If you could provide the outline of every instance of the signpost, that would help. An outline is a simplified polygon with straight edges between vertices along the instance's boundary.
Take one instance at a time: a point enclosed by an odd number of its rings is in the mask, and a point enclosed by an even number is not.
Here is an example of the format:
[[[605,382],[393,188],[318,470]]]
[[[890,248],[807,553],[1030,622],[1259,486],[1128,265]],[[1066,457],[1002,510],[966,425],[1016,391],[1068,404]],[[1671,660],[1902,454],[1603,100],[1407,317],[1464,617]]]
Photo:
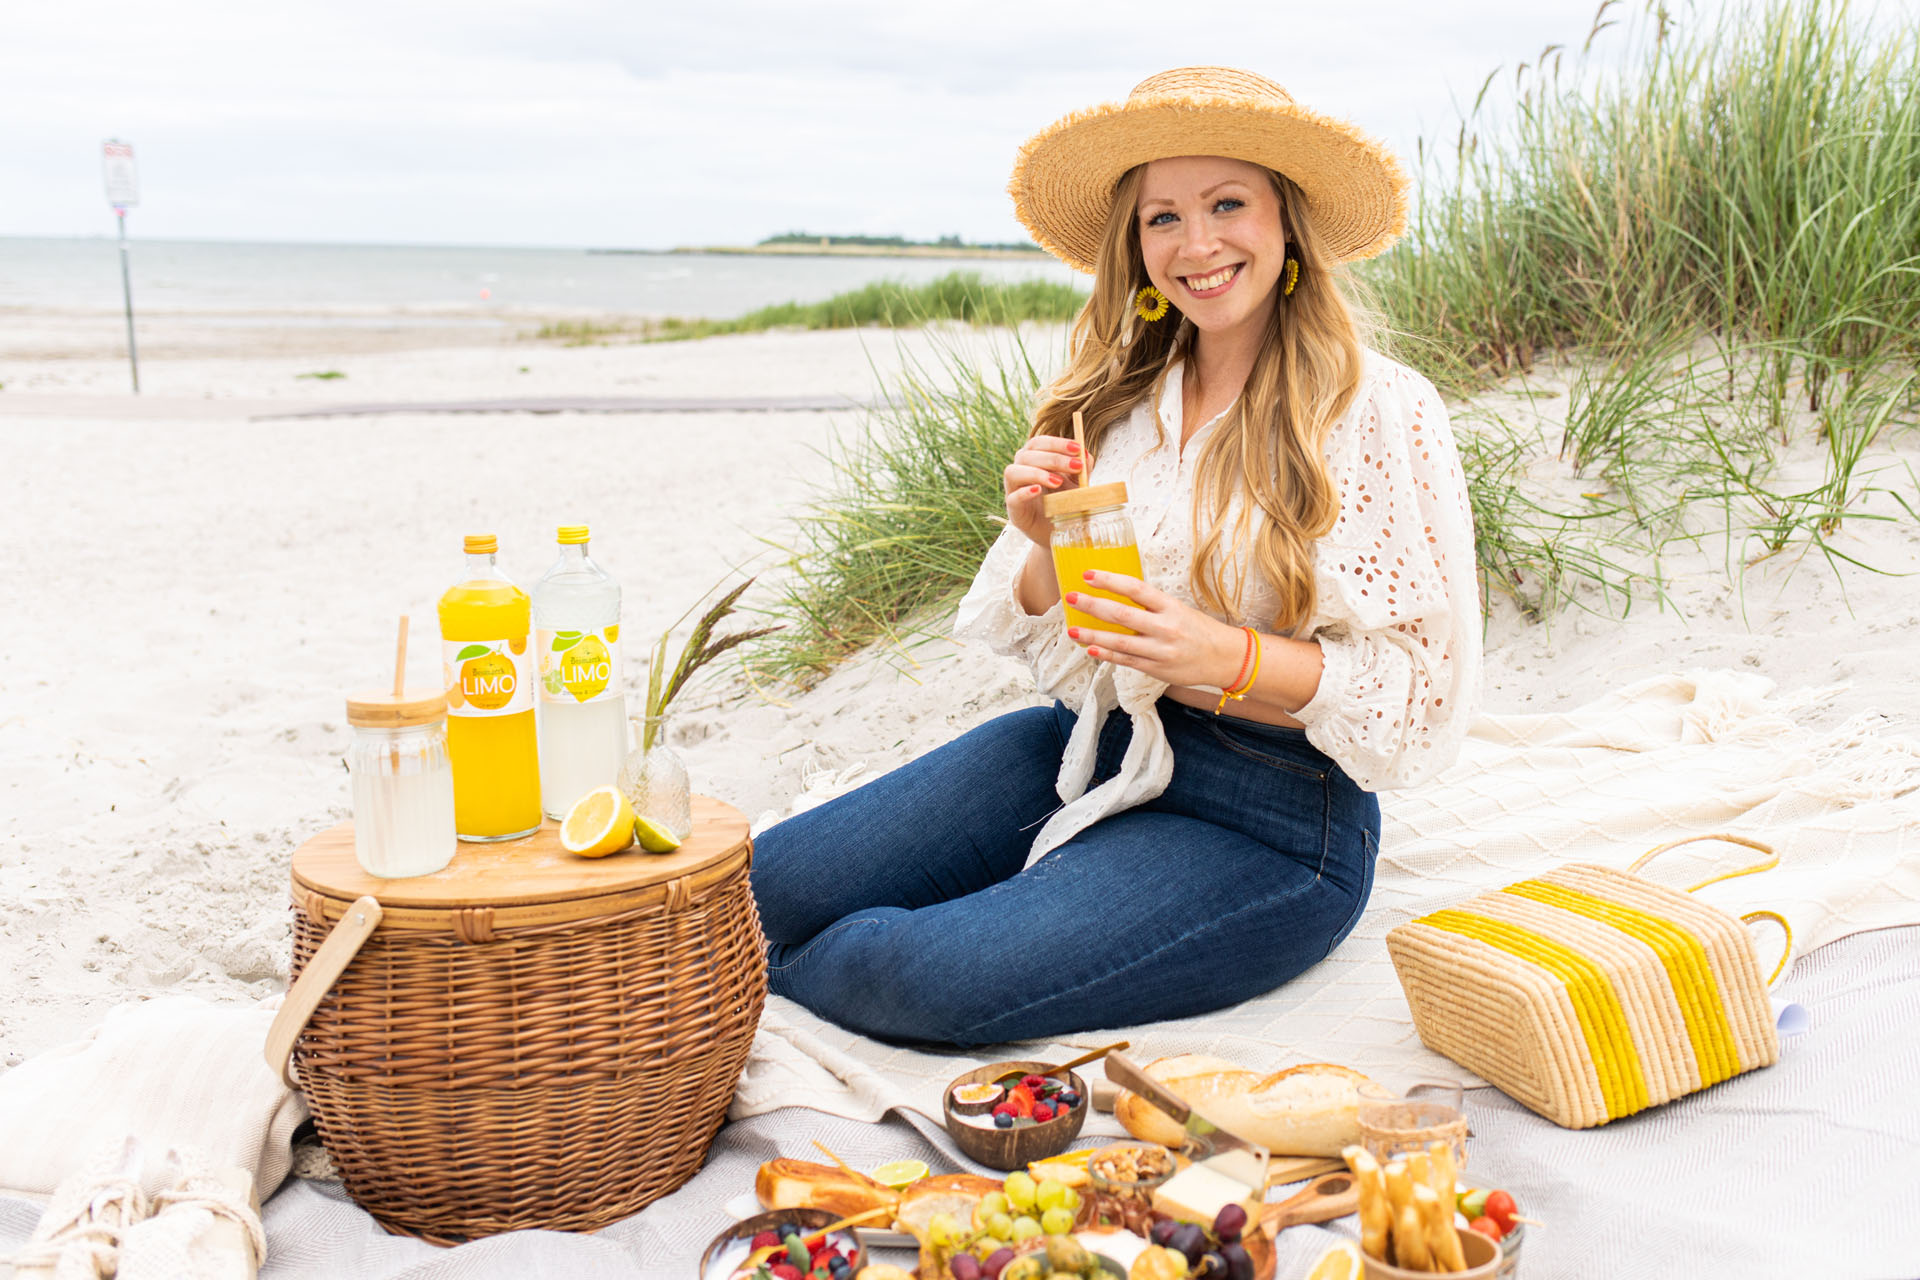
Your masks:
[[[128,343],[134,393],[139,394],[138,362],[134,328],[125,219],[127,210],[139,204],[138,176],[131,144],[111,139],[103,143],[102,158],[103,178],[107,199],[117,215]]]

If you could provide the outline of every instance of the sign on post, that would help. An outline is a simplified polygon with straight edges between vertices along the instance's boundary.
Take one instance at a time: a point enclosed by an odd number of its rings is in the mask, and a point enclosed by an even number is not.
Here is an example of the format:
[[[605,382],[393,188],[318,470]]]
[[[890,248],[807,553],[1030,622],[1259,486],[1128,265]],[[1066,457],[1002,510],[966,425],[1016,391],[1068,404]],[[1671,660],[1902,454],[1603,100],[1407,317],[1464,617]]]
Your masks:
[[[138,177],[132,145],[113,138],[103,142],[102,155],[103,180],[108,201],[115,211],[119,227],[119,243],[123,280],[123,290],[133,391],[139,393],[137,350],[135,339],[126,235],[126,210],[139,204]]]
[[[117,209],[136,207],[139,202],[138,176],[132,145],[116,140],[107,140],[103,145],[102,162],[104,183],[108,202]]]

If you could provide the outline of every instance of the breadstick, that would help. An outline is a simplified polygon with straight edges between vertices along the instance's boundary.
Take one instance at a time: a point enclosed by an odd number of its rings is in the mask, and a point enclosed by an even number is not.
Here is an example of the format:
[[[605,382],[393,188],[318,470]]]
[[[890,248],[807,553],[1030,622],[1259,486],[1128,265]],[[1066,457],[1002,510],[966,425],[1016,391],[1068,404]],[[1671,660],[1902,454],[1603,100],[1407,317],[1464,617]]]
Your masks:
[[[1423,1223],[1419,1209],[1411,1202],[1398,1212],[1393,1235],[1397,1267],[1412,1271],[1431,1271],[1431,1260],[1427,1246]]]
[[[1437,1139],[1428,1145],[1432,1174],[1431,1184],[1444,1203],[1450,1206],[1456,1204],[1458,1170],[1451,1143]]]
[[[1361,1246],[1364,1253],[1378,1261],[1388,1262],[1392,1215],[1388,1200],[1384,1174],[1377,1160],[1361,1146],[1353,1145],[1344,1149],[1342,1154],[1355,1178],[1359,1197],[1358,1213],[1361,1229]]]
[[[1412,1185],[1405,1162],[1396,1159],[1385,1166],[1383,1172],[1391,1215],[1391,1248],[1394,1264],[1403,1268],[1425,1270],[1424,1262],[1417,1266],[1407,1261],[1410,1256],[1425,1257],[1422,1238],[1419,1233],[1417,1212],[1412,1204]],[[1407,1233],[1408,1214],[1413,1214],[1414,1234],[1410,1239]]]
[[[1426,1241],[1434,1270],[1449,1272],[1465,1271],[1466,1267],[1463,1250],[1454,1227],[1450,1201],[1443,1201],[1429,1184],[1416,1184],[1413,1189],[1414,1201],[1426,1229]]]
[[[1432,1185],[1432,1172],[1430,1158],[1425,1151],[1415,1151],[1404,1157],[1409,1177],[1415,1185]]]

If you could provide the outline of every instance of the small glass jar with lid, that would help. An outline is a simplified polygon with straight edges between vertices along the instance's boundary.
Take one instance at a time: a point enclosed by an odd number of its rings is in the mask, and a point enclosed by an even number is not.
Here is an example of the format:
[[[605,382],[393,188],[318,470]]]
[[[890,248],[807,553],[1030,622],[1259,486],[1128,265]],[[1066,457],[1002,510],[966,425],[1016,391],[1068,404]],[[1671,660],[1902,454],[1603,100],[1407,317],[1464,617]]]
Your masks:
[[[1092,595],[1126,604],[1135,603],[1116,593],[1091,586],[1081,577],[1086,570],[1097,570],[1143,578],[1142,564],[1133,527],[1126,510],[1128,486],[1122,481],[1047,494],[1042,506],[1051,523],[1050,547],[1060,591]],[[1066,626],[1085,627],[1130,635],[1136,632],[1119,624],[1099,619],[1071,606],[1065,606]]]
[[[355,734],[346,758],[351,777],[355,855],[362,868],[376,877],[397,878],[425,875],[441,870],[452,860],[457,846],[453,801],[453,778],[446,731],[447,696],[440,690],[411,689],[396,693],[382,691],[357,694],[347,698],[347,718]]]

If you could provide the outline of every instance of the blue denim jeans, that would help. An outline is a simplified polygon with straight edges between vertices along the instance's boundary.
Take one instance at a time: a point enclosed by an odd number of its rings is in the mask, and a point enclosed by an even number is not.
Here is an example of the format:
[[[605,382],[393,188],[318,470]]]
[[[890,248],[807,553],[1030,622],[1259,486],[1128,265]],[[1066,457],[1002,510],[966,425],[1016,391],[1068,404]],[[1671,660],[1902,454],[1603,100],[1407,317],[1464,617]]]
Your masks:
[[[1061,805],[1053,786],[1075,714],[1059,703],[1004,714],[858,789],[779,823],[756,839],[751,882],[769,946],[770,989],[845,1027],[888,1040],[970,1046],[1197,1015],[1267,992],[1324,958],[1357,922],[1371,889],[1379,831],[1379,805],[1298,731],[1210,713],[1163,698],[1157,708],[1173,749],[1174,774],[1163,795],[1094,824],[1030,868],[1022,869],[1038,827]],[[1116,710],[1102,726],[1094,782],[1115,774],[1132,732],[1131,717]]]

